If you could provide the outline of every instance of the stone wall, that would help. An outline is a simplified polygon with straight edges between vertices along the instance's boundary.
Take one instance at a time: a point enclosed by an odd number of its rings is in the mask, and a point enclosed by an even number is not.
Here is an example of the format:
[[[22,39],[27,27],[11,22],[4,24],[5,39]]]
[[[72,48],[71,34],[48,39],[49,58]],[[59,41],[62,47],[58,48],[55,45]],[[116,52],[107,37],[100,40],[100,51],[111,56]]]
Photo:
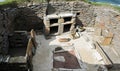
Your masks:
[[[0,11],[0,55],[1,53],[6,54],[7,53],[8,45],[9,47],[8,38],[8,28],[7,28],[9,24],[8,22],[8,18],[6,17],[7,13],[6,15],[5,11]]]
[[[52,14],[63,13],[61,12],[65,13],[68,12],[77,13],[77,19],[78,17],[77,21],[78,25],[80,23],[81,25],[81,23],[85,25],[92,24],[94,23],[94,11],[93,7],[89,4],[82,2],[50,2],[49,4],[45,3],[37,4],[30,4],[27,6],[15,8],[12,8],[5,10],[8,20],[9,25],[11,22],[11,25],[10,25],[12,28],[13,29],[9,28],[12,30],[26,30],[30,31],[32,29],[40,30],[40,29],[42,30],[44,25],[43,24],[43,17],[47,14]],[[5,20],[4,22],[6,22]]]
[[[0,54],[7,54],[8,53],[9,41],[8,39],[10,38],[8,38],[9,36],[12,32],[14,30],[13,25],[12,23],[18,14],[18,9],[16,8],[9,9],[8,7],[8,9],[4,9],[0,10]]]
[[[3,10],[0,10],[0,54],[1,53],[7,53],[7,52],[6,48],[7,49],[9,45],[8,40],[8,34],[12,33],[13,30],[26,30],[30,31],[31,29],[42,30],[44,25],[43,24],[43,17],[47,14],[56,14],[62,12],[68,12],[77,13],[77,19],[78,17],[77,22],[78,24],[81,23],[85,25],[88,24],[93,24],[94,22],[94,10],[91,5],[83,2],[53,2],[55,3],[50,2],[49,4],[45,3],[37,4],[28,4],[30,5],[14,8],[7,8]],[[2,49],[4,51],[2,52],[1,51]],[[2,47],[4,48],[1,48]]]
[[[80,21],[85,25],[89,24],[93,24],[94,22],[94,10],[92,6],[92,5],[82,2],[78,2],[80,1],[76,2],[51,2],[48,4],[44,3],[36,5],[29,5],[28,7],[35,11],[35,12],[38,16],[39,17],[43,19],[44,15],[47,14],[55,14],[63,12],[63,13],[66,12],[71,12],[76,13],[79,15],[77,16],[79,21]]]

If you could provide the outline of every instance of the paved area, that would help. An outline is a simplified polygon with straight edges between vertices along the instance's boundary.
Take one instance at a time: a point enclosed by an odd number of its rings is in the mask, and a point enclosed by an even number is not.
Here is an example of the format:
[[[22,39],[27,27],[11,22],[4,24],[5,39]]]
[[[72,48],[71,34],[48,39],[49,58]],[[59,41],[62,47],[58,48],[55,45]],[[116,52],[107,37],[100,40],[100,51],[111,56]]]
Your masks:
[[[120,31],[119,25],[120,27],[120,22],[119,18],[120,20],[119,16],[120,18],[120,13],[119,12],[115,10],[110,8],[100,7],[95,7],[95,11],[94,11],[96,14],[97,15],[95,21],[96,19],[95,23],[98,25],[99,23],[99,25],[103,25],[103,31],[107,30],[106,29],[114,34],[112,41],[112,43],[110,45],[106,46],[102,46],[106,53],[110,58],[112,61],[114,65],[113,70],[109,70],[112,71],[120,71],[120,47],[119,49],[120,44],[118,42],[120,41],[119,37],[120,39],[119,33],[120,35],[119,31]],[[97,27],[100,28],[100,26]]]
[[[75,50],[77,55],[76,54],[76,58],[77,58],[80,63],[81,61],[81,67],[86,69],[86,71],[97,71],[99,67],[100,64],[104,64],[100,55],[99,54],[95,49],[93,49],[91,45],[92,41],[91,42],[92,36],[91,38],[92,34],[91,33],[83,32],[80,38],[72,40],[74,39],[72,39],[68,42],[59,42],[58,39],[61,38],[70,38],[70,35],[68,31],[67,33],[61,34],[63,35],[55,36],[54,36],[50,39],[46,40],[44,37],[44,35],[37,35],[36,38],[38,43],[38,47],[36,53],[36,54],[33,59],[33,64],[34,68],[33,68],[34,70],[32,71],[52,71],[53,65],[53,52],[55,48],[59,46],[63,47],[64,50],[68,50],[71,48],[69,47],[74,47]]]

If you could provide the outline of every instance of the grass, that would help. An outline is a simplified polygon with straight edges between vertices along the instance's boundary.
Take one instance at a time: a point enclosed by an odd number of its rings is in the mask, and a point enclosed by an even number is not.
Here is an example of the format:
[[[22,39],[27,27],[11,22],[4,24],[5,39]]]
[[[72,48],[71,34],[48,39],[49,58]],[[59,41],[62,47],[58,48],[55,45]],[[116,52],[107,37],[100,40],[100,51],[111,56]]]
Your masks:
[[[112,7],[120,12],[120,7],[118,6],[114,6]]]
[[[0,2],[0,8],[11,7],[16,7],[17,6],[17,2],[14,0],[7,0],[3,2]]]
[[[7,3],[12,3],[14,1],[12,0],[5,0],[4,2],[0,2],[0,5],[9,4]]]
[[[110,7],[120,12],[120,7],[118,6],[112,5],[108,3],[101,3],[97,2],[93,2],[90,4],[97,6],[105,6]]]
[[[105,3],[97,2],[89,2],[93,5],[98,6],[110,6],[110,4],[109,3]]]
[[[83,0],[83,1],[91,4],[95,6],[101,6],[110,7],[120,12],[120,6],[111,5],[110,3],[106,3],[98,2],[91,2],[88,0]]]
[[[11,4],[16,2],[17,3],[21,3],[26,1],[28,0],[5,0],[4,2],[0,2],[0,5],[4,5]]]

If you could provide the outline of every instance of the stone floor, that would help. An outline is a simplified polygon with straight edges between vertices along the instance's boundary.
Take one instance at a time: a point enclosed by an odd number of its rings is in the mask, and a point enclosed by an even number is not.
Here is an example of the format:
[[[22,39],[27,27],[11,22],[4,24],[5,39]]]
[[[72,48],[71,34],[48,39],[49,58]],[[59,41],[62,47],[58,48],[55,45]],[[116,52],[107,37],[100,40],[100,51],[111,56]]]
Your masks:
[[[72,46],[73,48],[74,46],[75,54],[76,52],[76,57],[81,67],[81,69],[79,70],[74,70],[77,71],[98,71],[99,67],[103,64],[105,63],[102,60],[102,58],[98,52],[91,46],[92,40],[92,33],[88,33],[87,31],[83,32],[82,31],[80,38],[74,39],[72,39],[68,42],[59,42],[58,39],[61,38],[70,38],[70,36],[69,32],[67,32],[61,35],[57,36],[52,36],[51,39],[46,40],[44,36],[45,35],[37,35],[36,37],[38,45],[38,47],[36,53],[36,54],[33,59],[33,67],[34,65],[33,71],[52,71],[53,67],[53,51],[54,51],[56,47],[60,46],[65,50],[70,50]],[[104,71],[107,71],[105,68]],[[68,69],[67,71],[69,71]]]

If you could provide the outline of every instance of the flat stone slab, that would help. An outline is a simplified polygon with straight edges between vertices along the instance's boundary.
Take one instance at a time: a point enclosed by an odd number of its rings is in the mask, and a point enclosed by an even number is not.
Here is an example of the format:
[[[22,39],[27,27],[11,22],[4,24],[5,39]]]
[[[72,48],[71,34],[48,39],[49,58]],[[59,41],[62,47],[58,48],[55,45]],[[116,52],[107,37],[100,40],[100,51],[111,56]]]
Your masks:
[[[53,61],[53,67],[56,68],[62,68],[75,69],[79,69],[80,67],[80,66],[75,55],[75,54],[74,50],[70,50],[72,51],[68,51],[55,53],[53,55],[54,58],[59,56],[59,57],[63,56],[65,58],[65,62],[62,62],[55,59]]]

